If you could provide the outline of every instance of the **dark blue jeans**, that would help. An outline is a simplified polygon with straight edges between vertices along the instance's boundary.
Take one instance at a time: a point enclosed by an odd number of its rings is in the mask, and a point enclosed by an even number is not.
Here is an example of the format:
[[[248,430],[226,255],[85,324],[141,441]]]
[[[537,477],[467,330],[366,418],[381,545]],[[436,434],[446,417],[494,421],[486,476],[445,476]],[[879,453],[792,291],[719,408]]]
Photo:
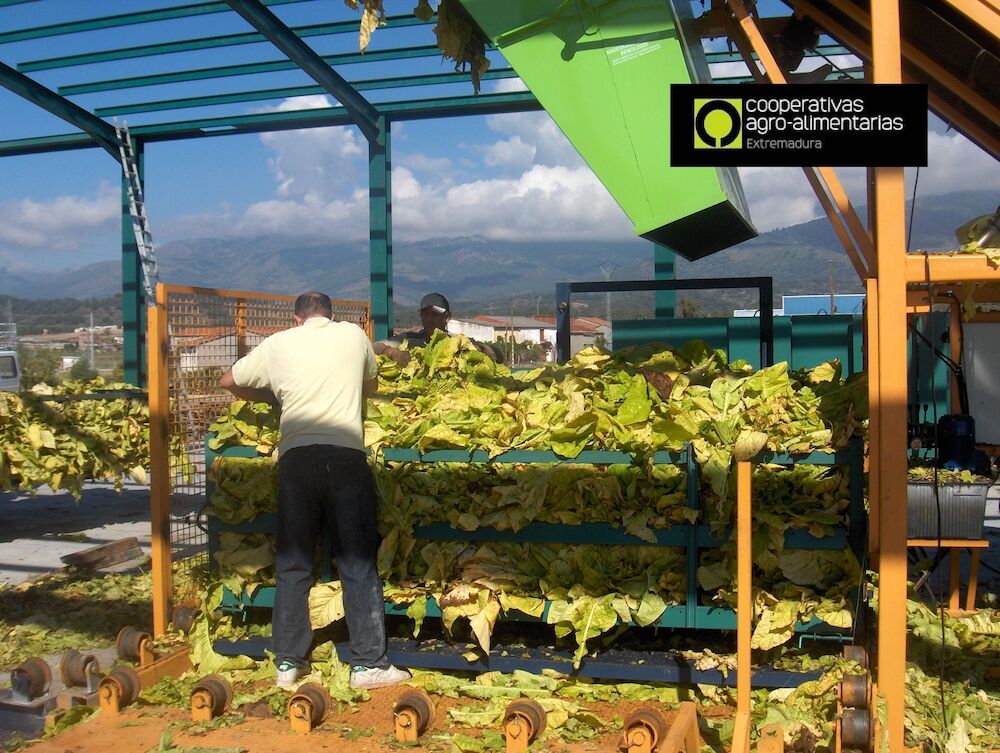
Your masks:
[[[364,453],[358,450],[328,445],[312,445],[293,449],[281,455],[279,462],[279,497],[276,547],[276,590],[272,629],[272,644],[276,662],[287,661],[305,667],[313,636],[308,615],[308,593],[314,582],[314,558],[317,541],[325,526],[331,530],[333,551],[344,592],[344,605],[350,640],[350,664],[370,667],[387,666],[382,584],[377,572],[376,557],[378,542],[375,486]]]

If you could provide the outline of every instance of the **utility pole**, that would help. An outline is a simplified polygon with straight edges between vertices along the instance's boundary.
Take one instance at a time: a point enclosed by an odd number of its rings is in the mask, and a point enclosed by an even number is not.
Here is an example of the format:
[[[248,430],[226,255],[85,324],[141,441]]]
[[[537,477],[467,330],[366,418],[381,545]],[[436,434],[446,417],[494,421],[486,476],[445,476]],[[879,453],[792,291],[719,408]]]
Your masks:
[[[830,297],[830,311],[831,315],[836,314],[836,298],[832,260],[831,258],[828,262],[829,283]]]
[[[94,322],[93,313],[91,310],[90,315],[89,338],[89,368],[93,371],[95,367],[95,357],[94,334]]]

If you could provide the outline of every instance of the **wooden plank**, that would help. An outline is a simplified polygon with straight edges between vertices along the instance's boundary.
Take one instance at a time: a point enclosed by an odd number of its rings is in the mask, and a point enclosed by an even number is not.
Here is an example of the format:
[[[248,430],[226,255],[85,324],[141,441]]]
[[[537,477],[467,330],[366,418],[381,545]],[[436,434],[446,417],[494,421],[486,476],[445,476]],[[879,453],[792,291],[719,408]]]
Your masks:
[[[972,549],[989,548],[990,544],[989,540],[983,539],[942,539],[940,543],[942,548],[968,548]],[[938,540],[934,538],[920,538],[918,539],[908,539],[907,544],[910,547],[938,547]]]
[[[136,537],[129,537],[103,544],[76,552],[61,556],[60,560],[67,565],[90,570],[120,563],[143,556]]]

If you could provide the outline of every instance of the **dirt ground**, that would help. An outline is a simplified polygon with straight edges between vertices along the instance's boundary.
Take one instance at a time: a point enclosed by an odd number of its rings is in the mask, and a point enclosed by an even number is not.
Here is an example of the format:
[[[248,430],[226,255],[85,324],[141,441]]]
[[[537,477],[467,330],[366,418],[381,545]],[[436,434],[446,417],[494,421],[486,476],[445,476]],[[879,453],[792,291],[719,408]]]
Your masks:
[[[267,718],[231,714],[211,724],[193,724],[187,711],[175,708],[144,706],[127,708],[118,716],[110,717],[97,712],[87,720],[52,738],[32,744],[24,749],[33,753],[146,753],[158,751],[164,732],[171,732],[170,742],[163,747],[171,752],[198,749],[202,752],[235,753],[308,753],[349,749],[354,753],[385,753],[411,747],[396,742],[393,729],[393,704],[404,688],[386,688],[372,691],[370,700],[332,712],[321,727],[309,735],[296,734],[289,729],[288,721],[275,719],[266,711]],[[457,705],[467,705],[469,700],[435,697],[437,708],[436,720],[415,748],[443,752],[450,749],[450,735],[460,733],[473,737],[481,737],[483,730],[456,726],[449,717],[446,710]],[[564,742],[556,737],[532,748],[563,753],[620,753],[621,731],[620,725],[583,742]],[[622,719],[642,703],[630,702],[613,707],[604,703],[588,703],[587,707],[604,719]],[[705,717],[731,717],[734,711],[727,707],[708,707],[698,711]],[[674,720],[675,711],[661,706],[669,724]]]

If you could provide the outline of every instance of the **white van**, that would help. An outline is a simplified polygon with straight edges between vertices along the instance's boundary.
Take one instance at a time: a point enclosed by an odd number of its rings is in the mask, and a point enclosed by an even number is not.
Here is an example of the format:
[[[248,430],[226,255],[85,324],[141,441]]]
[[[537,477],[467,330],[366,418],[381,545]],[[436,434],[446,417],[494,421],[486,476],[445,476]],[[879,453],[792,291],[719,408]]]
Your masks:
[[[20,391],[20,372],[17,354],[16,350],[0,350],[0,391],[8,391],[15,392]]]

